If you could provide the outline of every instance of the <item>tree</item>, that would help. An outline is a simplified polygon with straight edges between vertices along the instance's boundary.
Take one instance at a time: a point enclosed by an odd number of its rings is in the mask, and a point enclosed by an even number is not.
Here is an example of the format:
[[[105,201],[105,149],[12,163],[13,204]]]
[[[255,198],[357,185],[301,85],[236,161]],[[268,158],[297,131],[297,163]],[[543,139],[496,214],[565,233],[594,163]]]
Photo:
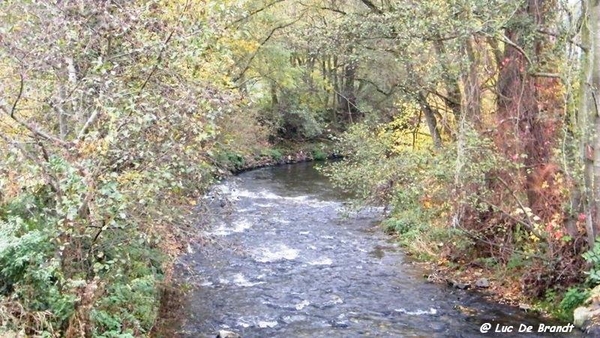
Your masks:
[[[584,210],[588,235],[588,244],[593,248],[600,226],[600,112],[598,108],[598,102],[600,83],[600,36],[598,32],[600,28],[600,3],[596,1],[585,1],[583,9],[583,21],[581,26],[582,34],[582,41],[586,51],[583,55],[580,103],[579,109],[581,128],[583,132],[581,151],[584,165]]]

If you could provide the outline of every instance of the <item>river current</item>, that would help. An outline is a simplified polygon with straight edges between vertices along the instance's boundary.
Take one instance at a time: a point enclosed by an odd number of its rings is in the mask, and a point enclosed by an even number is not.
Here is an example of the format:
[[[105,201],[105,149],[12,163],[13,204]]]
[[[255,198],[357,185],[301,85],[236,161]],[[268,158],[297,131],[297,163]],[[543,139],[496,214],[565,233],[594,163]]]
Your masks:
[[[255,170],[243,173],[220,184],[207,196],[209,209],[201,219],[202,237],[178,263],[178,278],[193,288],[188,297],[185,322],[179,332],[182,337],[214,337],[220,329],[232,331],[246,337],[524,337],[516,331],[523,325],[532,326],[535,332],[545,320],[527,314],[522,310],[486,301],[477,293],[426,283],[421,270],[410,262],[400,248],[378,226],[382,210],[373,209],[347,213],[345,206],[348,197],[333,188],[310,162]],[[528,333],[525,337],[581,337],[580,333],[566,334]],[[512,333],[493,333],[497,327],[512,327]],[[479,330],[485,322],[493,325],[489,333],[483,334]]]

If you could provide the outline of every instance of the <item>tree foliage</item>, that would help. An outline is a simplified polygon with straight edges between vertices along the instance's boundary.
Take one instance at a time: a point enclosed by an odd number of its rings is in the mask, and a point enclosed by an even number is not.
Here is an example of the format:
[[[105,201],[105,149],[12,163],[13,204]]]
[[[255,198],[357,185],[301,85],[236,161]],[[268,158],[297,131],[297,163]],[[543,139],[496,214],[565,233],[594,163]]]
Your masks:
[[[597,36],[586,29],[594,24],[594,4],[577,5],[564,2],[544,2],[532,0],[515,2],[475,1],[444,2],[428,1],[419,3],[391,1],[343,11],[342,17],[354,16],[355,53],[373,58],[358,61],[359,78],[369,78],[369,89],[391,88],[384,80],[394,80],[387,105],[376,110],[375,118],[363,118],[361,127],[352,127],[342,141],[349,158],[328,173],[342,186],[359,191],[366,200],[392,206],[390,225],[403,233],[419,228],[421,236],[446,233],[448,246],[436,247],[438,238],[431,238],[429,247],[409,236],[416,250],[429,250],[456,263],[464,264],[491,259],[509,268],[519,259],[519,274],[523,291],[528,295],[541,296],[550,288],[561,290],[582,280],[584,264],[581,254],[593,246],[598,220],[594,213],[599,210],[594,192],[598,184],[591,164],[595,162],[596,108],[591,108],[589,101],[597,87],[593,78]],[[380,75],[372,60],[385,60],[393,66],[383,68],[386,75]],[[419,142],[417,135],[425,135],[430,142]],[[341,9],[330,2],[329,9]],[[401,102],[412,103],[412,109]]]
[[[213,14],[230,15],[219,1],[151,1],[90,2],[86,1],[36,2],[7,1],[1,4],[0,44],[0,143],[2,168],[0,204],[0,321],[5,329],[23,330],[27,335],[124,337],[147,335],[154,324],[159,296],[158,287],[168,271],[169,255],[174,256],[180,249],[177,238],[184,235],[194,197],[211,182],[213,175],[213,151],[227,136],[232,114],[244,105],[241,95],[232,87],[230,78],[220,70],[233,64],[231,46],[219,46],[225,22],[212,21]],[[250,128],[258,123],[249,118],[245,123]],[[264,142],[257,134],[254,143]]]

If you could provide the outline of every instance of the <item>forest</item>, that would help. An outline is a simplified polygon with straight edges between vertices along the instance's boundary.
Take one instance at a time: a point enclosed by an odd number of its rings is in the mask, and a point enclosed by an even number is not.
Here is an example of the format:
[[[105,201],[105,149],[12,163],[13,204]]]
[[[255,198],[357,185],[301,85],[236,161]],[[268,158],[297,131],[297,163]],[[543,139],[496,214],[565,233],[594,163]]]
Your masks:
[[[0,3],[0,331],[38,337],[139,337],[155,335],[163,290],[172,281],[173,263],[196,233],[195,222],[204,192],[227,173],[294,158],[321,160],[334,153],[344,157],[323,171],[338,186],[355,193],[357,206],[380,205],[387,209],[384,225],[414,257],[437,265],[443,273],[460,276],[475,271],[504,281],[497,291],[516,303],[525,302],[562,320],[572,320],[575,307],[600,301],[600,245],[596,245],[600,227],[600,3],[596,0],[423,0],[58,0],[38,1],[6,0]]]

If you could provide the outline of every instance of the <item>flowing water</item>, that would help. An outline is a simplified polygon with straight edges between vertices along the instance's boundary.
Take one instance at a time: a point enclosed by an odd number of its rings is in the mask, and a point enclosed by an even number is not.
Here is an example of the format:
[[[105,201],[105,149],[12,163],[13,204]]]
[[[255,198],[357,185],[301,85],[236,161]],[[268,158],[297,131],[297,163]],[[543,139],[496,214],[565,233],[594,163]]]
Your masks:
[[[381,210],[370,210],[348,214],[344,212],[344,195],[337,191],[309,164],[296,164],[246,172],[218,186],[210,204],[212,215],[206,221],[204,240],[179,261],[179,278],[194,286],[186,309],[187,317],[180,333],[182,337],[214,337],[219,330],[224,329],[239,333],[243,337],[439,337],[523,336],[515,333],[521,324],[532,325],[535,331],[544,320],[528,316],[521,310],[485,301],[475,293],[426,283],[420,270],[409,262],[400,249],[377,225]],[[483,335],[480,331],[482,323],[492,323],[492,333],[498,324],[513,327],[513,333]],[[540,337],[545,335],[534,333],[526,336]],[[564,333],[545,336],[564,337]]]

